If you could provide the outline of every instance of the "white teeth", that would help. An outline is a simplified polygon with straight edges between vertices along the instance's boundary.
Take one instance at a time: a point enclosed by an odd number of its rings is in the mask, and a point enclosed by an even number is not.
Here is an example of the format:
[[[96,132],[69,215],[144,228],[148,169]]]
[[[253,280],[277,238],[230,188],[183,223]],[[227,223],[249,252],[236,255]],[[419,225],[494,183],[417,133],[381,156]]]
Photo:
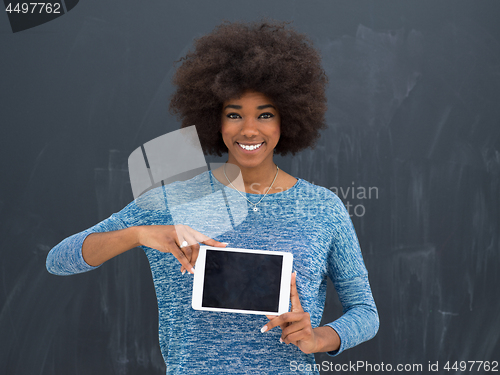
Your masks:
[[[251,151],[256,149],[260,147],[263,143],[262,143],[255,145],[245,145],[238,143],[239,146],[246,150]]]

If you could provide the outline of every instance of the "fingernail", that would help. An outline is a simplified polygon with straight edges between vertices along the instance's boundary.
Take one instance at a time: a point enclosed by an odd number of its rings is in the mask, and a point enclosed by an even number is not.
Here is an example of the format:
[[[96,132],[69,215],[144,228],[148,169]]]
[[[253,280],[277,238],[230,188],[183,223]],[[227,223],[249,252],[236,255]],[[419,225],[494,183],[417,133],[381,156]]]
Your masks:
[[[283,341],[281,337],[280,338],[279,340],[282,345],[283,343]]]
[[[182,273],[182,275],[184,275],[186,271],[187,270],[183,270]]]
[[[195,273],[195,269],[192,267],[191,266],[190,271],[193,275]]]
[[[261,333],[263,333],[267,331],[268,330],[268,326],[266,325],[261,328]]]

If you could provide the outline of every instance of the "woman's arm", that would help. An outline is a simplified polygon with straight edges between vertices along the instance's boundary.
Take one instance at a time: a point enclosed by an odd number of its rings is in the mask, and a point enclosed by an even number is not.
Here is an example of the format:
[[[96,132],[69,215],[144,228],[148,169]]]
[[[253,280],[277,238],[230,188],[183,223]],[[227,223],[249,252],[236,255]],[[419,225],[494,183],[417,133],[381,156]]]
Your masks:
[[[327,352],[332,356],[340,354],[342,351],[355,346],[374,337],[378,331],[379,325],[379,318],[377,310],[372,294],[367,274],[350,279],[334,281],[334,285],[343,308],[343,315],[333,322],[326,325],[336,331],[340,338],[340,346],[337,350]]]
[[[84,242],[82,248],[82,254],[84,259],[88,264],[97,266],[114,257],[128,250],[137,246],[144,246],[155,249],[162,252],[171,253],[178,259],[182,266],[181,271],[187,270],[191,273],[194,273],[194,265],[198,255],[200,246],[198,242],[211,246],[225,247],[226,245],[210,238],[185,225],[146,225],[142,226],[136,226],[116,231],[103,233],[94,233],[88,236]],[[185,241],[187,245],[181,245]]]
[[[154,225],[134,226],[118,229],[119,223],[113,223],[113,216],[88,230],[67,238],[51,250],[47,258],[46,266],[49,272],[58,275],[66,275],[88,271],[96,268],[106,261],[137,246],[145,246],[159,251],[172,253],[181,263],[181,272],[187,271],[194,273],[194,267],[199,251],[199,242],[212,246],[225,247],[226,245],[210,238],[185,225]],[[117,230],[103,231],[101,230],[114,228]],[[186,246],[180,246],[185,242]]]
[[[96,233],[92,233],[85,238],[82,247],[82,255],[85,262],[92,267],[96,267],[110,259],[135,247],[140,246],[138,239],[138,232],[141,227],[132,227],[109,232]]]
[[[51,249],[46,260],[46,267],[49,272],[56,275],[70,275],[89,271],[99,267],[100,263],[92,258],[96,250],[94,239],[94,234],[107,232],[112,233],[115,231],[124,230],[128,227],[119,217],[118,214],[114,214],[105,220],[86,230],[71,236],[65,239]],[[84,242],[86,246],[90,244],[90,258],[87,250],[84,259],[83,248]],[[101,246],[99,251],[106,252],[110,248]],[[108,256],[106,260],[111,258],[113,256]],[[86,240],[90,237],[90,241]]]
[[[333,322],[326,325],[336,330],[341,342],[338,350],[327,352],[331,355],[337,355],[346,349],[350,348],[370,339],[377,333],[379,326],[379,317],[370,286],[367,272],[356,233],[349,215],[340,199],[334,196],[336,203],[332,218],[333,237],[328,264],[328,274],[334,285],[343,308],[343,315]]]

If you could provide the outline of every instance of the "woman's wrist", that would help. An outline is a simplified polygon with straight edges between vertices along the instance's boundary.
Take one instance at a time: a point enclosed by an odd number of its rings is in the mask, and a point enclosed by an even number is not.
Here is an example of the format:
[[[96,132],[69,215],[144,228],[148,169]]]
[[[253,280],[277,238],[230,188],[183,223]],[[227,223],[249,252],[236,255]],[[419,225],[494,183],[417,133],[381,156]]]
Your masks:
[[[131,248],[137,247],[142,245],[141,241],[141,237],[143,230],[143,226],[133,226],[126,229],[126,230],[130,232],[130,236]]]
[[[337,351],[340,347],[340,338],[337,332],[332,328],[328,326],[322,326],[313,329],[315,337],[315,348],[314,353],[324,352],[328,352]]]

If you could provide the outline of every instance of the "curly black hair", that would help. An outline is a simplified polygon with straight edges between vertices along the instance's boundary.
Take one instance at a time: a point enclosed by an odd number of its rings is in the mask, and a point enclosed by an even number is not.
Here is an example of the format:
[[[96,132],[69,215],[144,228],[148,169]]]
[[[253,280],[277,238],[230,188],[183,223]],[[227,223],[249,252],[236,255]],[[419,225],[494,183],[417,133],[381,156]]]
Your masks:
[[[177,62],[183,61],[172,79],[178,90],[171,96],[170,111],[182,120],[182,128],[195,124],[205,154],[220,155],[227,151],[220,132],[222,109],[222,105],[225,101],[240,97],[243,92],[250,90],[262,93],[271,99],[278,109],[281,119],[281,135],[274,152],[285,156],[289,151],[293,154],[308,147],[313,147],[319,136],[319,130],[325,128],[326,97],[325,89],[328,79],[321,65],[320,55],[306,36],[286,27],[290,23],[271,20],[262,20],[254,23],[233,22],[225,21],[210,33],[195,40],[195,51],[189,53]]]

